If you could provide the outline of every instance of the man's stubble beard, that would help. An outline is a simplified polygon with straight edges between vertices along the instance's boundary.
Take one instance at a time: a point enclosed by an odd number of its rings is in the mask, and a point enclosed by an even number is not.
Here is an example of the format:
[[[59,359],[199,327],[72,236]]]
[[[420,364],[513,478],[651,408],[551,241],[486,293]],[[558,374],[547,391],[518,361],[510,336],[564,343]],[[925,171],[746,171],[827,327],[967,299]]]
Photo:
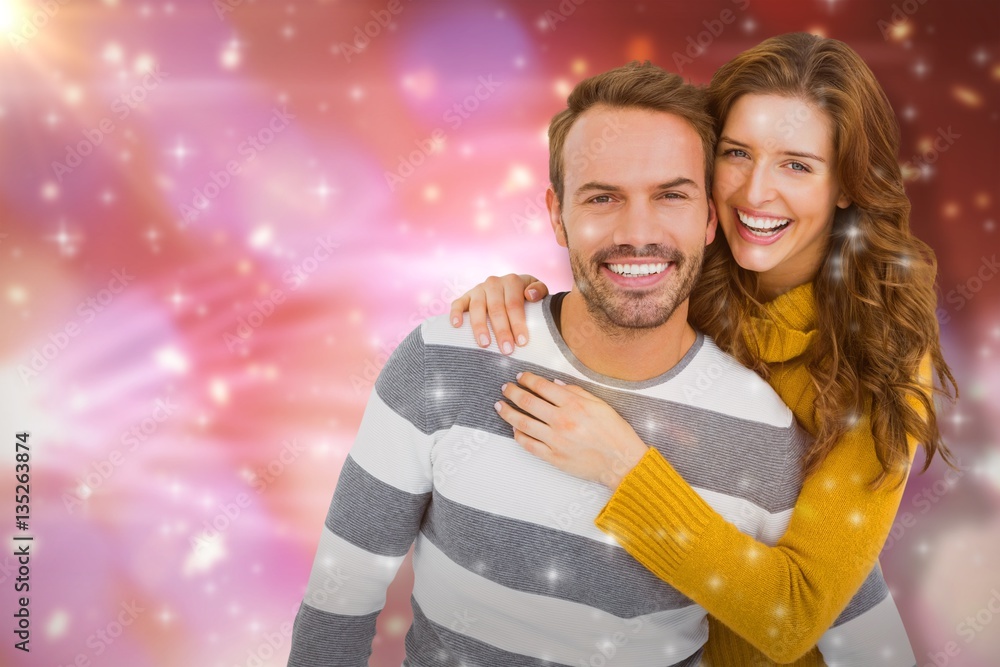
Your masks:
[[[695,256],[685,255],[678,250],[662,246],[644,246],[640,248],[629,246],[613,246],[602,250],[589,258],[583,258],[571,248],[567,242],[574,281],[584,299],[588,311],[602,330],[612,337],[630,339],[666,323],[672,316],[680,304],[687,300],[702,271],[704,248]],[[612,259],[625,256],[641,258],[652,257],[666,259],[674,264],[668,270],[676,273],[655,290],[630,294],[617,287],[601,274],[601,265]]]

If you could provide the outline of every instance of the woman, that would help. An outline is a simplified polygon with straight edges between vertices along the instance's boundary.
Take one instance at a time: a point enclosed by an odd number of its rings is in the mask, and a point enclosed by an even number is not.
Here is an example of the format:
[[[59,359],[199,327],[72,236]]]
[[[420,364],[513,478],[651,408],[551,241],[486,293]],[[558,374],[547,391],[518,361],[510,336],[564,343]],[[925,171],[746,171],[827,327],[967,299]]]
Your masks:
[[[722,67],[712,79],[708,94],[719,137],[712,194],[723,235],[707,249],[703,275],[691,298],[690,321],[741,362],[765,377],[815,439],[804,461],[806,477],[787,532],[774,547],[765,547],[721,519],[653,448],[648,448],[610,406],[577,387],[561,387],[529,373],[506,385],[501,416],[515,427],[515,439],[529,451],[576,475],[598,481],[615,462],[640,460],[627,474],[608,483],[615,493],[595,522],[654,573],[706,608],[713,617],[705,661],[718,665],[761,664],[759,651],[774,661],[823,665],[814,643],[836,619],[876,563],[898,507],[917,443],[924,444],[924,471],[936,453],[951,465],[952,456],[941,440],[931,397],[932,374],[948,396],[958,389],[940,350],[934,283],[937,266],[931,249],[909,233],[909,208],[898,163],[898,128],[883,90],[858,54],[840,41],[799,33],[770,38]],[[522,302],[540,299],[548,290],[528,275],[489,279],[453,303],[451,320],[458,326],[465,310],[470,310],[476,339],[489,332],[484,324],[487,310],[502,350],[527,343]],[[526,388],[548,400],[532,417],[519,412]]]

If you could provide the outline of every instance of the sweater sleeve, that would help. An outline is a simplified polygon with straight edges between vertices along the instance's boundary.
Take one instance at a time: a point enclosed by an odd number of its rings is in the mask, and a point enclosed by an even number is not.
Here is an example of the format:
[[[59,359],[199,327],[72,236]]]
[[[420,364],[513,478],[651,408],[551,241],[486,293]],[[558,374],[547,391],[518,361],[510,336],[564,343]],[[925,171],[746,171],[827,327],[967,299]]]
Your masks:
[[[830,627],[872,571],[886,539],[902,497],[904,485],[886,485],[874,491],[867,485],[880,471],[867,415],[836,445],[817,470],[805,480],[784,536],[772,548],[741,532],[712,509],[653,447],[636,466],[623,480],[597,518],[597,527],[612,535],[639,562],[693,600],[775,662],[792,662],[810,650]],[[930,357],[921,364],[921,379],[930,381]],[[911,462],[916,445],[910,440]]]
[[[293,626],[289,667],[367,666],[377,617],[385,603],[387,590],[419,530],[431,493],[433,479],[430,461],[431,434],[425,424],[423,344],[419,327],[394,351],[380,375],[371,394],[356,439],[342,469],[327,516],[303,600]]]

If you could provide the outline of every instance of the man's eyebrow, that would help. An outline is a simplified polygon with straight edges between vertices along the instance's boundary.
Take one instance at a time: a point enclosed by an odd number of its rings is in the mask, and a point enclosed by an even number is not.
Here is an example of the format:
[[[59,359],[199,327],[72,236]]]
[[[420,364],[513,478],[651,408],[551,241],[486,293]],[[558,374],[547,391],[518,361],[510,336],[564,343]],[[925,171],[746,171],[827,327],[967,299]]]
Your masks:
[[[677,177],[676,179],[659,184],[656,189],[661,190],[674,188],[682,186],[689,186],[696,189],[699,187],[697,183],[691,179],[686,177]]]
[[[580,186],[575,193],[577,195],[592,191],[621,192],[622,188],[618,186],[592,181]],[[699,187],[697,183],[691,179],[686,177],[678,177],[669,181],[658,184],[655,189],[659,190],[675,188],[682,186]]]
[[[576,196],[586,192],[597,191],[620,192],[621,188],[618,186],[592,181],[580,186],[575,192]]]
[[[786,151],[781,152],[782,155],[811,159],[825,164],[826,160],[819,156],[811,153],[798,151]],[[748,144],[743,143],[726,136],[721,136],[718,143],[726,142],[741,148],[751,148]]]

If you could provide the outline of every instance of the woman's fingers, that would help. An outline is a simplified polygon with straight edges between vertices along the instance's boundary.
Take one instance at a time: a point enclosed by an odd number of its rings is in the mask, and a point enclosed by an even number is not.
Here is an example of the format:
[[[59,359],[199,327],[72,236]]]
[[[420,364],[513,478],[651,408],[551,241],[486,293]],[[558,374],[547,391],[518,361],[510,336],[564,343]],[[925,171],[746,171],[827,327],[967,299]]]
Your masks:
[[[542,299],[548,292],[547,287],[530,274],[512,275],[503,277],[508,283],[506,308],[511,328],[512,336],[518,346],[528,345],[529,335],[525,314],[525,302],[536,302]]]
[[[549,293],[546,285],[529,274],[523,274],[519,277],[525,282],[524,295],[527,301],[536,302],[542,299]]]
[[[450,312],[450,321],[455,328],[460,327],[463,322],[465,311],[469,310],[469,306],[471,299],[471,290],[452,301]]]
[[[523,323],[524,308],[521,283],[519,277],[513,274],[509,274],[503,277],[491,276],[484,282],[487,302],[487,311],[499,348],[503,354],[511,354],[514,349],[514,336],[511,330],[508,309],[519,312]]]
[[[497,401],[494,406],[501,418],[513,427],[515,432],[519,431],[537,440],[544,442],[550,431],[547,425],[537,419],[533,416],[524,414],[514,409],[511,405],[504,401]]]
[[[573,385],[568,385],[559,381],[550,381],[529,371],[517,374],[518,383],[556,406],[565,406],[573,397],[588,398],[594,398],[592,394],[581,388]]]
[[[494,327],[499,341],[514,342],[519,346],[525,346],[528,341],[528,330],[525,314],[525,299],[526,285],[536,280],[530,275],[521,275],[509,274],[501,278],[504,289],[504,296],[505,300],[503,305],[509,324],[510,330],[503,333],[505,337],[501,338],[501,332]],[[507,350],[501,344],[501,350]]]
[[[554,452],[545,443],[530,436],[521,431],[514,429],[513,439],[519,444],[530,454],[550,463],[553,463]]]
[[[513,405],[546,425],[552,424],[557,408],[551,403],[546,400],[527,391],[516,383],[504,383],[501,389],[503,394]],[[537,433],[529,432],[534,437],[540,437]]]
[[[564,385],[563,388],[576,396],[584,399],[595,400],[601,400],[583,388],[575,385]]]
[[[485,283],[473,288],[466,293],[469,297],[468,309],[470,318],[470,322],[476,342],[482,347],[489,347],[491,340],[489,329],[487,325],[487,298],[485,288]]]
[[[451,303],[450,318],[453,326],[460,327],[467,309],[470,314],[470,321],[475,339],[481,347],[489,347],[492,341],[490,326],[502,353],[508,355],[513,353],[515,346],[525,346],[528,341],[528,329],[525,316],[525,300],[538,301],[548,293],[547,287],[529,274],[508,274],[502,277],[491,276]]]
[[[483,347],[488,347],[490,343],[489,329],[486,324],[486,300],[485,291],[482,284],[474,287],[452,302],[450,312],[450,319],[453,327],[460,327],[463,321],[465,310],[470,312],[470,321],[476,341]]]

